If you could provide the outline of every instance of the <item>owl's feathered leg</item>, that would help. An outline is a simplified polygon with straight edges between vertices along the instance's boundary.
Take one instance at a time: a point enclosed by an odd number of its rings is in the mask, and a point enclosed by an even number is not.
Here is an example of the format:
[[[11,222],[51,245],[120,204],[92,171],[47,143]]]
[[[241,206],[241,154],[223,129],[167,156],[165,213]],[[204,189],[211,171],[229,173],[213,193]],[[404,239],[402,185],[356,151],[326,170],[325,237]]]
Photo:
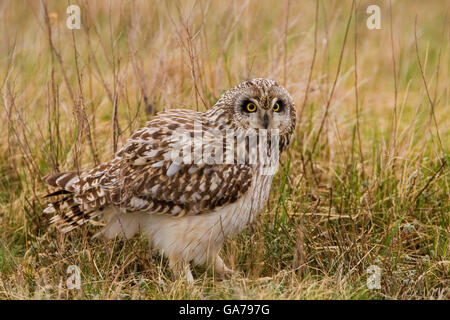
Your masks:
[[[175,258],[169,258],[169,265],[173,272],[176,278],[177,277],[182,277],[184,276],[189,284],[193,284],[194,283],[194,279],[191,271],[189,262],[187,262],[181,261]]]
[[[222,275],[230,275],[235,273],[235,271],[227,267],[222,258],[218,255],[214,258],[213,264],[214,268],[214,271]]]
[[[190,284],[192,284],[194,283],[194,279],[190,268],[190,264],[188,263],[184,263],[184,270],[187,282]]]

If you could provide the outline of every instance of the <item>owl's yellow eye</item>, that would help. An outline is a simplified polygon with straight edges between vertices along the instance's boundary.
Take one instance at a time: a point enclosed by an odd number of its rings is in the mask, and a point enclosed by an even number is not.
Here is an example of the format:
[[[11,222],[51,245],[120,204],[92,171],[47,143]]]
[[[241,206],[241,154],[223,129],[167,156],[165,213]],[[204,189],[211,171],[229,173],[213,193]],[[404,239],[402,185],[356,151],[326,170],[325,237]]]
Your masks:
[[[250,102],[246,104],[245,110],[248,112],[254,112],[256,111],[256,107],[255,103]]]
[[[280,103],[278,102],[276,102],[273,107],[273,111],[275,112],[279,112],[281,109]]]

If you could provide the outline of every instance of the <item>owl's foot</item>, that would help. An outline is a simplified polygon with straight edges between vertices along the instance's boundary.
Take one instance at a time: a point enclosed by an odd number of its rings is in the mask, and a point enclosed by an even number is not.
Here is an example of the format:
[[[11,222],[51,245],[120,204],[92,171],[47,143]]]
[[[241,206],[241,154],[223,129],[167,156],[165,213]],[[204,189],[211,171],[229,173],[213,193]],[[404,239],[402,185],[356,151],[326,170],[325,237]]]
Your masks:
[[[234,275],[238,273],[238,272],[227,267],[225,263],[224,263],[222,259],[218,254],[214,260],[214,271],[222,278],[229,278]]]
[[[192,284],[194,283],[194,279],[191,271],[189,263],[185,263],[184,265],[184,269],[186,280],[188,284]]]
[[[174,274],[175,278],[175,280],[181,278],[185,278],[188,284],[193,284],[194,282],[194,278],[191,271],[189,262],[178,261],[174,259],[169,259],[169,265],[171,268]]]

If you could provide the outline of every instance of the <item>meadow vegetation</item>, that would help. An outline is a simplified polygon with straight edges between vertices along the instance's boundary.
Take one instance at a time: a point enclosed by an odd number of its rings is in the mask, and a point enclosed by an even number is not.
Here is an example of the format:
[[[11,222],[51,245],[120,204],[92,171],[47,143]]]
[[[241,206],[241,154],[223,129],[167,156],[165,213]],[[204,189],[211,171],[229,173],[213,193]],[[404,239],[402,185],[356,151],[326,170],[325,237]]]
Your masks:
[[[450,49],[449,6],[445,1],[381,1],[381,30],[369,30],[366,25],[368,1],[163,1],[68,1],[80,5],[82,18],[80,31],[66,28],[66,1],[21,1],[5,0],[0,2],[0,143],[0,299],[449,299],[449,233]],[[173,278],[166,260],[148,250],[144,237],[124,241],[91,239],[97,228],[91,225],[67,234],[58,233],[42,212],[47,200],[42,197],[50,190],[41,179],[49,172],[86,169],[109,159],[131,134],[159,111],[170,108],[190,108],[205,110],[213,105],[223,91],[253,76],[271,78],[286,86],[295,100],[298,112],[296,137],[275,178],[268,205],[259,218],[243,234],[228,240],[221,253],[227,263],[240,272],[230,279],[218,279],[208,270],[195,268],[196,284]],[[76,264],[81,270],[81,290],[69,290],[66,285],[67,267]],[[369,289],[366,282],[371,264],[381,269],[381,289]]]

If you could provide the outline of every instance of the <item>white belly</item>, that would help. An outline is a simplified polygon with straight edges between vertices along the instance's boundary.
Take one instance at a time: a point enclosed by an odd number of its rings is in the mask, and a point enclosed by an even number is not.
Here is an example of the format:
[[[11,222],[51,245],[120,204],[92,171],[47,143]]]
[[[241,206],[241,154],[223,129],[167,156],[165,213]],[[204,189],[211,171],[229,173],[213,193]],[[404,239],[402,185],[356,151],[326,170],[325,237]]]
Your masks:
[[[129,237],[140,231],[146,234],[153,248],[158,250],[167,257],[175,258],[176,260],[191,261],[196,264],[202,264],[215,257],[223,242],[228,236],[236,234],[243,230],[263,208],[267,200],[269,194],[273,176],[255,174],[250,188],[245,195],[233,203],[218,208],[213,211],[193,216],[171,217],[173,216],[142,213],[127,213],[120,216],[120,224],[116,221],[110,221],[102,233],[107,237],[113,237],[117,231]]]

